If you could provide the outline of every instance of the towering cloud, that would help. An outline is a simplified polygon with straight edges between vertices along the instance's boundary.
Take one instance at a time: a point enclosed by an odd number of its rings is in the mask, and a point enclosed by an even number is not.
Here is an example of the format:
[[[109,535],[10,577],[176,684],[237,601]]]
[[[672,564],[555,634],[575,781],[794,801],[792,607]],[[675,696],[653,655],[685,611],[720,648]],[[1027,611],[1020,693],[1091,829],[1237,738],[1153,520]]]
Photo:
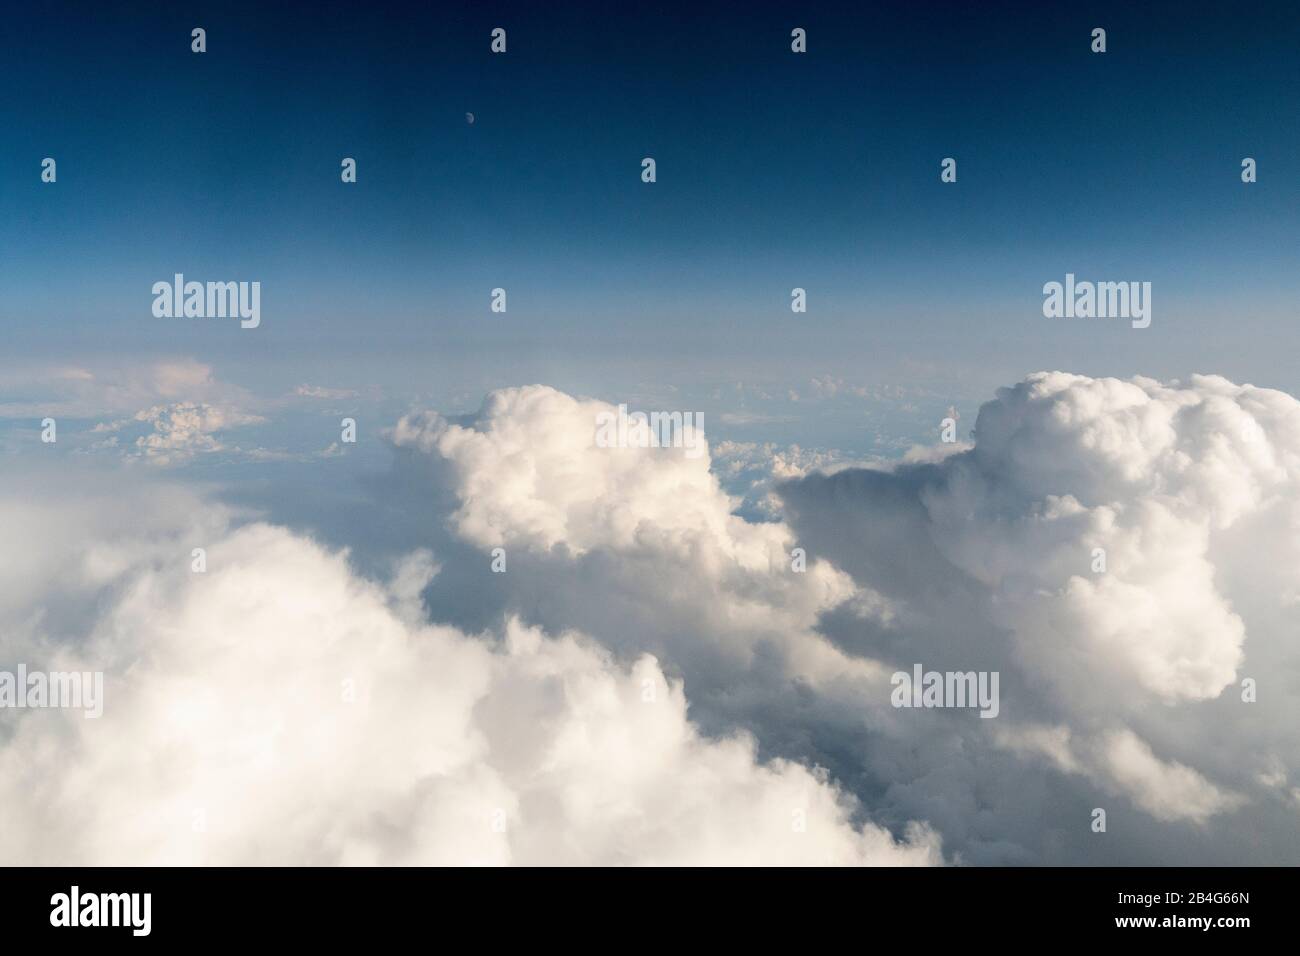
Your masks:
[[[437,481],[456,503],[447,521],[456,535],[478,547],[503,546],[521,558],[501,585],[501,607],[528,613],[556,629],[576,623],[618,651],[649,647],[682,675],[697,716],[709,728],[749,727],[771,751],[830,765],[886,820],[938,814],[971,861],[1113,857],[1087,826],[1091,807],[1109,805],[1122,826],[1163,822],[1200,829],[1192,843],[1220,853],[1250,821],[1291,828],[1297,735],[1276,730],[1297,716],[1285,692],[1244,701],[1242,680],[1297,671],[1285,648],[1295,615],[1300,517],[1300,405],[1286,394],[1202,376],[1169,385],[1042,372],[1000,393],[979,414],[973,448],[926,463],[808,475],[779,485],[785,520],[757,525],[738,519],[704,463],[668,449],[601,449],[592,442],[592,420],[605,406],[538,387],[496,392],[472,420],[451,422],[429,414],[408,417],[392,432],[395,444],[438,460]],[[951,670],[997,670],[1002,674],[1003,716],[992,722],[889,709],[882,675],[916,663]],[[1184,838],[1156,827],[1136,855],[1149,861]],[[982,793],[1000,804],[983,822],[956,807]],[[1026,780],[1039,790],[1035,824],[1023,823]],[[789,554],[806,548],[809,572],[793,573]],[[971,762],[965,769],[950,764],[954,738]],[[1278,853],[1296,854],[1293,837]]]
[[[898,659],[909,651],[929,661],[956,660],[1004,672],[1004,724],[994,732],[1003,744],[1080,779],[1098,805],[1118,795],[1155,820],[1202,824],[1214,817],[1216,834],[1191,835],[1193,843],[1263,826],[1289,833],[1284,854],[1294,859],[1294,800],[1279,779],[1293,780],[1300,752],[1296,733],[1297,703],[1285,688],[1297,678],[1293,646],[1300,567],[1300,404],[1286,394],[1202,376],[1169,385],[1042,372],[1000,393],[980,411],[973,449],[938,462],[883,474],[851,473],[811,477],[784,487],[787,514],[802,540],[892,603],[900,625],[870,637],[864,650]],[[1253,803],[1278,806],[1255,818],[1222,819]],[[1260,777],[1265,764],[1289,769],[1275,778]],[[1250,680],[1271,688],[1251,703]]]

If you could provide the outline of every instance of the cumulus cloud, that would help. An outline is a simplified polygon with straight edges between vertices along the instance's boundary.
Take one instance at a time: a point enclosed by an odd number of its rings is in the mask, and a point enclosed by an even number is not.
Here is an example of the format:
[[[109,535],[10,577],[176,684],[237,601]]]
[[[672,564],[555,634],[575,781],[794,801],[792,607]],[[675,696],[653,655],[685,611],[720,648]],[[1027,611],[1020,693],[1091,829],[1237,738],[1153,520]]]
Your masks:
[[[452,421],[430,411],[406,416],[390,432],[395,446],[437,461],[440,481],[457,504],[447,519],[457,538],[481,549],[503,546],[512,559],[509,587],[546,588],[572,595],[563,605],[574,614],[562,626],[608,635],[620,648],[685,654],[703,667],[707,656],[728,675],[732,667],[749,668],[759,655],[776,655],[801,677],[835,680],[846,674],[875,672],[871,666],[848,660],[814,630],[819,613],[841,604],[858,592],[847,575],[824,562],[810,561],[805,572],[792,574],[793,535],[783,523],[746,521],[732,513],[736,502],[723,491],[707,457],[683,448],[600,448],[595,441],[597,414],[613,408],[596,400],[579,400],[542,385],[494,392],[474,420]],[[637,628],[622,641],[610,613],[620,606],[636,618]]]
[[[1258,795],[1259,764],[1296,766],[1296,735],[1274,729],[1294,715],[1278,696],[1251,704],[1240,700],[1239,681],[1286,654],[1281,618],[1295,626],[1300,406],[1288,395],[1207,376],[1169,384],[1042,373],[1000,393],[980,411],[974,443],[886,468],[844,468],[794,477],[777,486],[784,520],[752,523],[737,517],[705,461],[665,449],[600,449],[592,441],[592,421],[607,406],[538,387],[494,392],[478,415],[452,421],[428,412],[408,416],[392,432],[394,444],[437,462],[425,476],[446,491],[451,533],[480,549],[504,546],[514,560],[499,603],[557,628],[577,624],[621,653],[648,647],[682,676],[695,713],[709,728],[748,727],[770,751],[827,764],[885,819],[933,818],[971,862],[1113,857],[1088,841],[1087,807],[1119,799],[1132,819],[1194,827],[1234,817],[1216,832],[1236,832]],[[940,669],[999,671],[1003,676],[1003,717],[991,722],[889,709],[882,676],[917,662]],[[1060,810],[1058,828],[1022,823],[1028,782]],[[1178,840],[1158,827],[1136,852],[1148,861]],[[807,549],[809,574],[791,573],[795,547]],[[982,819],[968,810],[982,795],[1000,805]],[[952,762],[954,738],[966,754]]]
[[[57,420],[60,442],[69,442],[78,457],[109,451],[114,457],[139,458],[157,466],[183,463],[201,455],[222,452],[256,455],[264,453],[260,448],[247,452],[227,446],[220,434],[229,429],[264,423],[268,420],[251,409],[263,404],[242,387],[218,379],[209,365],[188,358],[96,368],[68,365],[0,375],[0,419]]]
[[[185,460],[197,454],[221,451],[225,447],[216,434],[230,428],[265,422],[264,418],[232,408],[192,402],[180,402],[167,405],[159,405],[140,411],[134,416],[134,420],[148,423],[152,428],[151,433],[138,437],[135,444],[138,454],[157,464],[169,464]]]
[[[540,386],[498,390],[471,416],[414,411],[390,429],[394,469],[370,482],[375,504],[353,518],[368,534],[339,534],[401,559],[387,575],[359,575],[361,558],[198,501],[170,526],[155,507],[148,528],[121,542],[87,502],[67,521],[86,526],[85,562],[62,568],[38,558],[33,593],[5,596],[10,646],[34,654],[56,645],[112,674],[102,722],[41,712],[14,720],[0,759],[6,801],[25,822],[0,836],[12,858],[66,861],[79,845],[96,861],[861,862],[1055,863],[1290,862],[1300,861],[1297,612],[1300,571],[1300,404],[1285,394],[1206,376],[1173,383],[1040,373],[1000,392],[979,411],[972,444],[863,468],[760,446],[726,446],[720,463],[682,448],[601,448],[596,417],[614,406]],[[1000,673],[1000,713],[893,708],[889,675],[919,662],[929,669]],[[717,472],[736,460],[749,470],[767,453],[781,470],[770,521],[743,519]],[[111,821],[85,795],[105,792],[107,808],[143,798],[149,813]],[[75,819],[84,838],[36,846],[25,833],[67,832]],[[210,541],[207,574],[188,572],[192,541]],[[1092,832],[1092,808],[1108,809],[1109,834]],[[501,548],[509,570],[494,574],[489,552]]]
[[[1234,679],[1242,659],[1245,625],[1216,585],[1215,535],[1260,508],[1286,511],[1295,506],[1300,467],[1300,433],[1296,429],[1296,402],[1281,393],[1234,386],[1221,379],[1199,378],[1186,386],[1167,387],[1148,380],[1125,382],[1056,374],[1035,376],[982,409],[973,451],[950,459],[918,490],[931,538],[952,566],[991,589],[994,619],[1013,633],[1019,661],[1068,699],[1092,675],[1112,706],[1120,696],[1151,695],[1165,703],[1214,698]],[[1105,571],[1092,569],[1104,557]]]
[[[893,635],[878,635],[869,650],[899,658],[903,646],[935,663],[958,656],[1003,671],[1008,724],[994,735],[1013,750],[1033,750],[1061,771],[1079,773],[1101,793],[1121,793],[1156,820],[1200,823],[1243,806],[1261,755],[1248,740],[1293,772],[1298,758],[1295,735],[1262,730],[1261,723],[1296,720],[1280,686],[1269,702],[1244,703],[1239,681],[1271,671],[1297,621],[1287,604],[1296,587],[1296,510],[1300,503],[1300,404],[1288,395],[1207,376],[1170,384],[1040,372],[981,408],[973,447],[933,463],[903,466],[888,474],[815,476],[782,488],[788,513],[802,540],[888,599],[903,623]]]
[[[84,638],[25,650],[49,655],[42,666],[106,672],[104,715],[89,721],[76,711],[5,712],[0,759],[0,857],[11,863],[253,863],[927,864],[942,861],[936,836],[917,824],[900,840],[859,817],[856,801],[819,770],[783,760],[759,761],[748,735],[706,740],[689,721],[683,689],[646,654],[625,666],[578,633],[548,635],[510,619],[494,634],[474,636],[425,623],[415,595],[437,568],[426,553],[408,557],[385,585],[358,578],[342,554],[263,522],[228,528],[220,510],[208,509],[206,574],[192,573],[185,544],[196,539],[191,517],[136,542],[99,541],[104,516],[84,527],[92,551],[60,576],[61,591],[93,596],[97,607]],[[9,620],[26,616],[22,607],[6,609]]]

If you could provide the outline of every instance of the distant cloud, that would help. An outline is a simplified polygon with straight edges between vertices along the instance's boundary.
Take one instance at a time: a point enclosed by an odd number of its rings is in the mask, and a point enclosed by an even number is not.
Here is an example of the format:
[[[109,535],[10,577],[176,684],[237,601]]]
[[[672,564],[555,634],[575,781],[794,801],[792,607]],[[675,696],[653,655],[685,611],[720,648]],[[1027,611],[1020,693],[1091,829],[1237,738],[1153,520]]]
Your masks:
[[[92,429],[92,433],[117,432],[136,423],[146,423],[151,430],[135,439],[133,454],[160,466],[188,461],[196,455],[220,452],[229,450],[218,436],[226,430],[266,422],[265,418],[230,407],[191,402],[179,402],[145,408],[129,418],[98,424]],[[255,457],[271,457],[278,453],[262,449],[256,449],[248,453]],[[115,439],[96,444],[103,448],[118,448],[121,444]]]
[[[150,363],[115,365],[91,368],[72,365],[33,368],[0,373],[0,418],[41,418],[47,416],[79,419],[120,417],[154,405],[187,401],[247,407],[252,401],[251,394],[238,386],[217,380],[210,366],[191,359],[175,359]]]

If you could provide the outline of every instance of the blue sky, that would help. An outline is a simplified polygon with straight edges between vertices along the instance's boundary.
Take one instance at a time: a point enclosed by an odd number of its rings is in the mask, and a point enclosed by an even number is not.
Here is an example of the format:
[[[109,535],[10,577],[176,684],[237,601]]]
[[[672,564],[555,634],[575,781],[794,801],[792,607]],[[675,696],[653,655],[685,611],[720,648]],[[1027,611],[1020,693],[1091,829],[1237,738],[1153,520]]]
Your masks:
[[[13,12],[4,45],[5,76],[0,315],[10,354],[30,360],[120,361],[185,357],[264,393],[304,381],[441,395],[539,381],[615,400],[630,382],[708,392],[721,383],[759,383],[775,395],[821,376],[911,386],[970,404],[1037,368],[1172,377],[1203,370],[1296,392],[1300,203],[1294,50],[1298,15],[1284,5],[1076,5],[950,5],[745,5],[744,14],[469,4],[369,12],[327,3],[308,16],[254,4],[187,5],[115,15],[87,5],[44,5]],[[228,323],[154,319],[149,286],[179,271],[194,279],[260,280],[264,321],[254,333]],[[1044,319],[1041,286],[1064,276],[1153,282],[1153,327]],[[488,312],[489,291],[508,289],[508,315]],[[809,313],[790,313],[790,288],[808,289]],[[488,52],[492,27],[508,29],[508,53]],[[808,30],[808,54],[789,52],[791,27]],[[358,183],[339,182],[341,157],[358,159]],[[58,159],[58,183],[39,182],[40,159]],[[1259,182],[1240,182],[1241,157],[1258,159]],[[957,158],[958,183],[939,182],[939,161]],[[208,30],[208,53],[190,53],[189,30]],[[1108,52],[1089,52],[1092,27],[1108,29]],[[657,159],[658,183],[640,182],[641,157]]]

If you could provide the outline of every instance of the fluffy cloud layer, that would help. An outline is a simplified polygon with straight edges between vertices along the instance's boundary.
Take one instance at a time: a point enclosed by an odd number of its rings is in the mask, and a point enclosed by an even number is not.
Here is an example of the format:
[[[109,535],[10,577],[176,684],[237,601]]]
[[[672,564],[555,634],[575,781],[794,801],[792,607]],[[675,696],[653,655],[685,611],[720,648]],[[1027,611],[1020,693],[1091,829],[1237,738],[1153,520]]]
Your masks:
[[[1001,392],[980,410],[972,445],[915,454],[893,468],[785,469],[771,522],[741,519],[705,455],[678,448],[599,448],[597,417],[613,407],[539,386],[495,391],[471,417],[412,412],[391,429],[395,467],[371,485],[375,504],[351,517],[369,554],[351,556],[165,486],[133,490],[140,502],[97,501],[79,481],[53,489],[41,480],[0,506],[17,530],[7,564],[25,584],[0,600],[8,659],[93,661],[110,675],[102,720],[44,711],[4,716],[0,794],[13,825],[0,829],[0,858],[47,862],[461,862],[1130,863],[1300,861],[1300,650],[1300,404],[1287,395],[1207,377],[1167,384],[1042,373]],[[1000,714],[893,708],[889,674],[919,663],[932,670],[995,670],[1002,676]],[[384,575],[357,573],[379,552],[399,562]],[[189,572],[189,547],[207,544],[208,573]],[[1096,807],[1108,811],[1108,833],[1091,830]],[[504,549],[506,573],[492,572],[494,548]],[[1257,701],[1242,700],[1246,678],[1257,681]]]
[[[689,723],[681,683],[669,681],[648,654],[624,666],[577,633],[550,636],[511,620],[495,635],[472,636],[425,623],[417,591],[437,571],[427,554],[410,555],[386,585],[363,581],[338,554],[280,528],[256,522],[230,530],[221,511],[208,506],[204,524],[193,524],[194,501],[181,502],[169,527],[161,508],[141,541],[104,540],[112,518],[93,505],[85,511],[79,559],[43,569],[64,596],[95,603],[90,632],[77,640],[51,641],[39,607],[6,607],[5,622],[31,639],[10,641],[5,658],[22,655],[33,667],[105,671],[104,716],[88,720],[77,711],[7,711],[0,757],[0,858],[9,863],[745,863],[926,864],[941,860],[935,835],[913,826],[903,842],[857,817],[857,802],[817,771],[785,760],[758,761],[747,735],[707,740]],[[30,523],[53,553],[50,531],[62,528],[57,494],[33,509],[41,494],[28,487]],[[191,571],[189,544],[205,541],[207,572]]]
[[[1292,770],[1300,760],[1288,692],[1298,675],[1288,637],[1297,622],[1300,475],[1300,404],[1282,393],[1205,377],[1169,384],[1042,373],[998,394],[979,414],[974,445],[897,466],[802,476],[778,485],[785,520],[754,524],[737,518],[705,461],[672,449],[600,449],[592,439],[597,414],[610,407],[538,387],[498,391],[473,418],[452,421],[427,413],[409,416],[392,432],[394,443],[437,462],[425,477],[446,494],[452,535],[481,549],[504,547],[513,563],[498,606],[560,628],[577,624],[621,654],[649,647],[684,680],[696,717],[711,729],[751,728],[770,752],[828,765],[887,821],[920,817],[946,824],[960,854],[974,863],[1113,856],[1091,833],[1091,808],[1108,806],[1124,830],[1150,829],[1135,857],[1154,862],[1193,829],[1202,851],[1216,854],[1263,813],[1269,826],[1295,828]],[[991,670],[1002,674],[1003,716],[994,722],[890,708],[884,675],[918,662],[937,670]],[[1241,700],[1243,678],[1268,682],[1270,692],[1253,704]],[[807,574],[791,571],[796,546],[809,553]],[[1053,807],[1025,807],[1025,792]],[[970,812],[982,800],[996,804],[988,814]]]

